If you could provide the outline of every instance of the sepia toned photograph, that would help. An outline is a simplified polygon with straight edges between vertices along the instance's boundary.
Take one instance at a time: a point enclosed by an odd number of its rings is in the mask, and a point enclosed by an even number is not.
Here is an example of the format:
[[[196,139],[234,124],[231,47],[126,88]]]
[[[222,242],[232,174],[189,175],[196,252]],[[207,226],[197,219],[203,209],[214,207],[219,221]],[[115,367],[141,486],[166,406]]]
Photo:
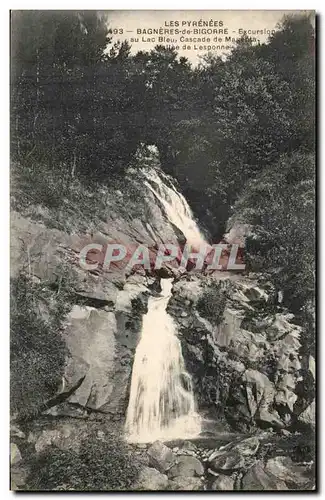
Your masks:
[[[229,492],[314,492],[318,489],[316,431],[316,201],[315,118],[316,14],[309,10],[10,10],[10,490],[33,492]]]

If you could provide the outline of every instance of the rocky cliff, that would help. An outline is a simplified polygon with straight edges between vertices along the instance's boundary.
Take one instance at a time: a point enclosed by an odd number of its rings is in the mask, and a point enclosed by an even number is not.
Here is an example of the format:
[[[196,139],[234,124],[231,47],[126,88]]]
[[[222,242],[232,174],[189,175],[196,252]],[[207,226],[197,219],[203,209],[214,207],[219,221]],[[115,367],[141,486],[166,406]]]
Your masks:
[[[270,284],[259,285],[258,276],[246,276],[224,272],[219,272],[209,276],[198,274],[183,275],[174,286],[172,298],[169,303],[169,311],[176,321],[189,371],[193,374],[199,406],[206,414],[215,419],[221,419],[235,429],[247,431],[257,426],[264,428],[297,428],[304,420],[304,414],[314,403],[314,360],[308,353],[303,352],[300,340],[301,327],[296,324],[293,315],[283,308],[274,296],[274,291]]]
[[[177,242],[181,232],[171,223],[164,207],[144,183],[144,174],[130,169],[123,185],[123,191],[115,189],[102,189],[100,194],[101,212],[96,205],[89,213],[79,213],[70,206],[66,214],[58,214],[40,206],[30,205],[23,213],[11,212],[11,269],[13,278],[23,269],[31,279],[46,286],[59,278],[58,269],[64,269],[73,276],[71,310],[67,316],[63,336],[69,351],[63,383],[65,390],[85,376],[82,384],[63,407],[53,409],[51,413],[87,416],[92,411],[101,412],[119,418],[124,415],[127,402],[127,394],[134,353],[141,328],[142,317],[146,310],[147,299],[158,278],[141,269],[127,273],[125,269],[117,266],[105,270],[102,265],[95,271],[86,271],[81,268],[78,256],[83,247],[91,242],[105,245],[109,242],[118,242],[131,249],[138,244],[144,244],[156,252],[157,242]],[[99,201],[85,191],[85,203],[94,204]],[[47,318],[48,311],[42,304],[41,314]],[[158,178],[153,169],[151,174]]]

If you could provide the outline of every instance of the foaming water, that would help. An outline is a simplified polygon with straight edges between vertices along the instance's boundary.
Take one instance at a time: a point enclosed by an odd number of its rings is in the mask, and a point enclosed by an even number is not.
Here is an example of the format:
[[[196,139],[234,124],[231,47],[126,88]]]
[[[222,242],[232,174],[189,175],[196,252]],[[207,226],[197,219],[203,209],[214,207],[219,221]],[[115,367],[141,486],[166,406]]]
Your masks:
[[[170,180],[169,177],[162,173],[158,173],[153,169],[146,172],[145,175],[148,180],[145,183],[153,193],[163,206],[169,221],[179,228],[183,233],[189,243],[198,246],[207,242],[201,233],[194,219],[193,213],[184,196],[178,191]]]
[[[193,438],[199,435],[201,428],[200,416],[196,413],[196,408],[191,377],[186,371],[182,354],[180,342],[176,334],[176,327],[171,316],[169,316],[166,310],[172,287],[172,279],[163,279],[162,284],[162,293],[160,297],[150,297],[148,304],[148,312],[144,317],[140,341],[136,350],[132,374],[129,404],[127,412],[126,425],[127,438],[129,442],[144,443],[152,442],[158,439],[163,440],[184,439]]]

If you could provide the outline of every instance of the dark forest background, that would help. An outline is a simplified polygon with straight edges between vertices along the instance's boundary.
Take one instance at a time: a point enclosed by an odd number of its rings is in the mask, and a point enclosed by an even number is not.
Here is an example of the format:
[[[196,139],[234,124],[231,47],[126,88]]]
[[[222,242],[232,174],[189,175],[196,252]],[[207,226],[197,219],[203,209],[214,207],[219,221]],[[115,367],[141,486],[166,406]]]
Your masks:
[[[153,144],[158,147],[162,169],[175,177],[201,223],[209,233],[213,242],[218,242],[227,229],[237,223],[251,225],[251,234],[246,243],[246,259],[250,270],[261,271],[284,295],[284,303],[300,320],[306,329],[308,342],[313,343],[314,308],[315,116],[315,75],[314,30],[308,17],[286,17],[268,43],[254,46],[245,38],[240,40],[225,60],[208,54],[196,68],[174,51],[158,46],[153,50],[132,55],[127,43],[111,43],[108,14],[90,11],[17,11],[11,14],[11,141],[12,179],[25,186],[33,202],[60,207],[63,196],[68,197],[70,184],[76,179],[88,185],[109,184],[124,174],[141,144]],[[40,189],[41,183],[54,185],[52,192]]]

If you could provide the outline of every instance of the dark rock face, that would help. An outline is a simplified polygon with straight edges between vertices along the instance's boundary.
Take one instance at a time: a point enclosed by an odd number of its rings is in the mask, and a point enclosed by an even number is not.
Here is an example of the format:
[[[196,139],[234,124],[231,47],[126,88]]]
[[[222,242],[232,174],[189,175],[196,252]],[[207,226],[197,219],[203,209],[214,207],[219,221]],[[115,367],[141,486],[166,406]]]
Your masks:
[[[304,372],[302,367],[300,335],[302,329],[295,324],[293,316],[280,306],[269,305],[268,294],[253,278],[222,272],[209,276],[194,274],[181,277],[174,287],[168,310],[178,324],[179,333],[187,368],[192,375],[199,407],[203,411],[207,411],[212,418],[222,419],[234,429],[245,431],[255,427],[280,429],[292,425],[307,406],[298,404],[299,400],[308,401],[308,396],[302,388]],[[311,421],[312,417],[306,416],[307,420]],[[307,370],[309,379],[312,375]]]

